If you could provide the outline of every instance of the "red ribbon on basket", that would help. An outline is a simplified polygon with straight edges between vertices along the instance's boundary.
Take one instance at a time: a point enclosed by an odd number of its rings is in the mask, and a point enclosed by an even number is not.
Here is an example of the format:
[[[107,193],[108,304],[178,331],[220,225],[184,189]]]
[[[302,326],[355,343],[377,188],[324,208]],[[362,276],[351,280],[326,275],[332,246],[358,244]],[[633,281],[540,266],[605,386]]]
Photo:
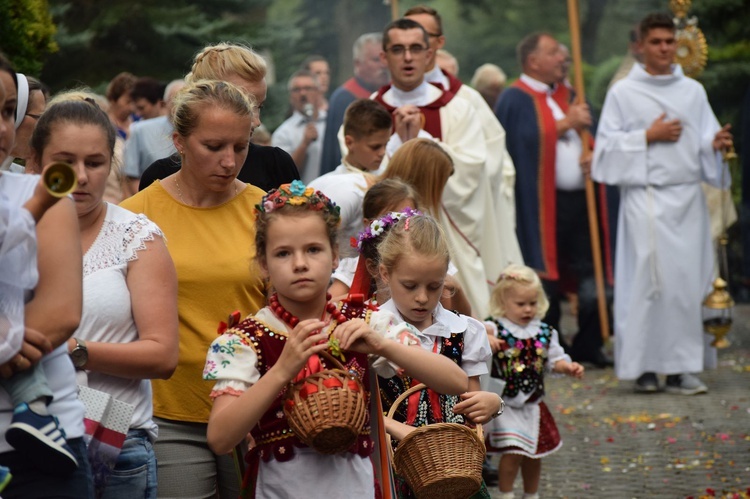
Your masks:
[[[322,365],[319,356],[316,354],[310,356],[307,361],[305,366],[298,373],[293,380],[293,384],[303,380],[310,375],[322,371]]]

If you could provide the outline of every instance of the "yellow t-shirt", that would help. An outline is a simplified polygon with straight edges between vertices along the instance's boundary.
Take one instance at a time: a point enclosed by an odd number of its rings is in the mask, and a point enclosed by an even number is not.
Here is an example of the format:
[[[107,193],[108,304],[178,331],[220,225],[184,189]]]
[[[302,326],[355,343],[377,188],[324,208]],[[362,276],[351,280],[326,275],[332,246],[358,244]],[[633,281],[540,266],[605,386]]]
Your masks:
[[[160,227],[165,235],[168,249],[176,268],[178,280],[179,358],[177,369],[169,380],[152,380],[154,399],[154,415],[162,418],[191,422],[207,422],[211,407],[210,392],[213,384],[202,380],[202,374],[209,346],[217,336],[217,327],[233,310],[239,310],[243,316],[255,313],[265,305],[264,287],[259,268],[255,262],[255,223],[254,206],[259,203],[264,193],[260,188],[249,185],[233,199],[222,205],[210,208],[191,207],[176,200],[158,182],[122,202],[121,206],[135,213],[143,213]]]

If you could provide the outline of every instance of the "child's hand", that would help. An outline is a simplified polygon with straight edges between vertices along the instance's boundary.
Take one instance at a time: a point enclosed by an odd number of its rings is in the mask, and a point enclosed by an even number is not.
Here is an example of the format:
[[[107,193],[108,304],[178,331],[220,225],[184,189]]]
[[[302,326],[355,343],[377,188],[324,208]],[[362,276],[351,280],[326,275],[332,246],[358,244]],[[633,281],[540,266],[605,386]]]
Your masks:
[[[280,357],[273,368],[280,369],[284,379],[290,380],[294,378],[306,363],[309,357],[322,351],[328,347],[327,341],[327,334],[320,331],[326,326],[325,322],[315,319],[309,319],[299,322],[289,335]]]
[[[486,322],[484,322],[485,332],[486,332],[491,349],[492,353],[495,354],[499,352],[502,348],[504,341],[496,336],[497,332],[495,328]]]
[[[564,360],[560,360],[554,364],[554,371],[558,373],[564,374],[580,379],[583,377],[584,371],[584,367],[580,364],[576,362],[568,362]]]
[[[465,392],[459,396],[462,401],[454,406],[453,412],[457,414],[462,414],[475,424],[482,424],[490,421],[499,412],[501,405],[501,398],[495,393],[483,391]]]
[[[498,338],[492,335],[488,335],[488,339],[491,349],[492,353],[495,354],[502,350],[502,347],[504,343],[504,340]]]
[[[24,206],[31,214],[37,224],[46,211],[61,199],[50,194],[44,182],[44,178],[42,176],[37,184],[32,197],[27,200]]]
[[[333,337],[339,341],[340,349],[353,351],[366,354],[377,353],[381,347],[384,339],[379,335],[362,319],[352,319],[337,326],[333,333]]]
[[[397,440],[402,440],[410,433],[415,430],[415,428],[400,422],[394,420],[386,416],[384,419],[384,423],[385,431],[393,438]]]
[[[578,379],[584,378],[583,377],[585,369],[582,365],[576,362],[570,362],[567,367],[567,374]]]

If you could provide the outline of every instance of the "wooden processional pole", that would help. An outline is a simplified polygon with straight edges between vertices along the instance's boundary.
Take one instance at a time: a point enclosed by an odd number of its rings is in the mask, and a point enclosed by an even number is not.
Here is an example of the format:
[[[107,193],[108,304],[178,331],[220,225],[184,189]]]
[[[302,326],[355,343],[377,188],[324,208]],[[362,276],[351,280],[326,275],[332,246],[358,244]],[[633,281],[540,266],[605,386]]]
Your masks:
[[[602,338],[605,344],[610,340],[610,334],[605,287],[604,281],[599,229],[597,211],[595,189],[589,173],[584,175],[589,226],[596,287],[599,316]],[[569,26],[571,37],[571,52],[574,70],[574,83],[577,103],[585,103],[585,95],[582,66],[580,32],[578,9],[578,0],[568,0],[568,10]],[[582,158],[590,158],[592,154],[591,147],[591,136],[588,130],[584,130],[580,132],[582,144]]]

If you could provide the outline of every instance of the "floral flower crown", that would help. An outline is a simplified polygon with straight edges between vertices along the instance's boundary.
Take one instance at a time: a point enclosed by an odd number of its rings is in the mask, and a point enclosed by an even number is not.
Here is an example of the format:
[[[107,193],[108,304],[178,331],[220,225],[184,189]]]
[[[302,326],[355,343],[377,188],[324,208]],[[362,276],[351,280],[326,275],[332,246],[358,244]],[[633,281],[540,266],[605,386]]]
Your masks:
[[[356,246],[361,253],[363,244],[367,241],[374,240],[380,237],[388,229],[402,219],[424,214],[420,211],[407,206],[402,212],[391,212],[380,218],[373,221],[364,231],[360,232],[356,241],[352,237],[352,246]]]
[[[302,181],[298,180],[294,180],[291,184],[283,184],[277,189],[272,189],[262,198],[261,203],[255,206],[257,213],[271,213],[281,208],[286,205],[299,206],[305,205],[308,210],[315,211],[325,211],[334,218],[337,224],[340,222],[340,207],[336,205],[333,201],[320,191],[317,191],[310,187],[306,187]]]

